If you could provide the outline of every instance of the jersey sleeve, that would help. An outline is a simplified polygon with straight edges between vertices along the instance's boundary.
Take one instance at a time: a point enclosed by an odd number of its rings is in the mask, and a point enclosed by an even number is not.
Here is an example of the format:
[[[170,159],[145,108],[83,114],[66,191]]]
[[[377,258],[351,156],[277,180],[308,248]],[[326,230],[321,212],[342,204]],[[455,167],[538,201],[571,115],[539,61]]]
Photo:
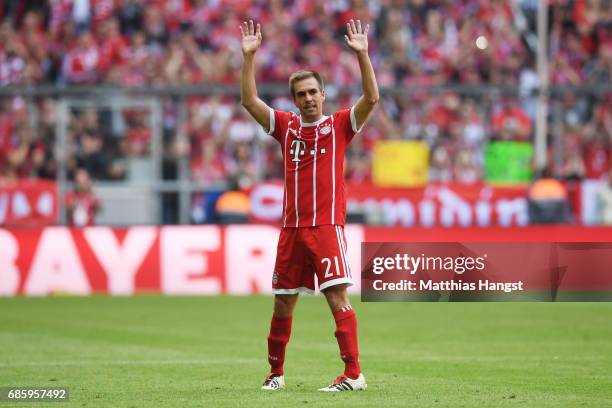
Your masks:
[[[363,126],[361,128],[357,128],[354,110],[354,105],[353,107],[339,111],[334,116],[334,118],[337,124],[335,127],[343,133],[347,142],[350,142],[356,134],[360,131]]]
[[[283,140],[283,136],[287,129],[291,116],[289,112],[280,111],[270,108],[270,129],[264,129],[265,132],[270,135],[280,143],[282,144]]]

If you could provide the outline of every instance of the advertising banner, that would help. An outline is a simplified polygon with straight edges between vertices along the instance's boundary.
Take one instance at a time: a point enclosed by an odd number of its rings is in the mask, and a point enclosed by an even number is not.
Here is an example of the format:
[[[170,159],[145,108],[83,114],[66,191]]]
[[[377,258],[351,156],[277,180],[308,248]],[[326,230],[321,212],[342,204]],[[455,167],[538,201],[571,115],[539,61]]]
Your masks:
[[[58,209],[57,200],[57,191],[55,182],[43,180],[21,180],[17,181],[0,181],[0,225],[7,226],[32,226],[51,225],[56,222]]]
[[[485,149],[485,181],[491,183],[529,183],[533,178],[532,168],[533,154],[533,147],[531,143],[510,141],[500,141],[488,143]]]
[[[136,226],[128,228],[90,227],[81,229],[62,227],[0,229],[0,296],[42,296],[58,294],[85,295],[100,293],[115,295],[130,295],[140,293],[158,293],[170,295],[270,294],[279,230],[278,226],[262,225],[211,226]],[[377,228],[358,225],[346,225],[345,232],[347,244],[346,261],[355,281],[349,292],[356,294],[361,293],[361,246],[363,242],[418,242],[480,242],[612,242],[612,227],[594,227],[456,228]],[[500,250],[509,268],[523,275],[523,261],[528,258],[511,251],[511,246],[504,244]],[[551,248],[529,249],[529,245],[523,244],[525,251],[530,251],[546,260]],[[593,281],[595,286],[601,284],[601,290],[605,290],[610,282],[610,269],[606,263],[606,279]],[[580,253],[580,257],[598,255],[599,248],[590,248]],[[573,279],[579,269],[560,271]],[[516,279],[529,280],[521,275],[515,275]],[[581,258],[575,258],[587,265],[592,265]],[[487,253],[494,254],[493,249],[486,249]],[[558,287],[563,288],[564,280]],[[560,269],[567,264],[559,264]]]
[[[430,184],[423,188],[384,188],[366,184],[346,184],[347,212],[363,214],[367,223],[391,226],[400,226],[411,227],[415,226],[432,227],[437,226],[450,227],[459,226],[463,227],[478,226],[525,226],[528,222],[527,187],[493,187],[483,184],[470,185],[453,183],[451,184]],[[256,185],[250,192],[251,204],[251,214],[253,222],[277,222],[281,218],[283,206],[283,184],[268,182]]]
[[[428,180],[429,156],[429,148],[426,143],[419,141],[392,140],[388,141],[380,141],[375,144],[373,154],[372,178],[375,185],[383,187],[411,187],[424,186]]]

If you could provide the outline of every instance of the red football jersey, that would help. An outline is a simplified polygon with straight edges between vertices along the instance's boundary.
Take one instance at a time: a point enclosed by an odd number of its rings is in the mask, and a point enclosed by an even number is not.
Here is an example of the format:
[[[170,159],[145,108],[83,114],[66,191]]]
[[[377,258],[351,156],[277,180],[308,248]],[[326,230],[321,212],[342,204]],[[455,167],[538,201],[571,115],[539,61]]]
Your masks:
[[[302,122],[301,117],[291,112],[270,110],[270,134],[281,144],[284,161],[284,199],[282,223],[284,227],[305,227],[321,225],[344,225],[346,217],[345,183],[343,177],[345,150],[357,131],[354,108],[339,111],[331,116],[324,116],[316,122],[310,123]]]
[[[94,218],[96,210],[98,209],[100,204],[98,198],[91,193],[68,192],[66,195],[66,204],[69,208],[68,213],[68,224],[72,226],[81,227],[94,225]]]

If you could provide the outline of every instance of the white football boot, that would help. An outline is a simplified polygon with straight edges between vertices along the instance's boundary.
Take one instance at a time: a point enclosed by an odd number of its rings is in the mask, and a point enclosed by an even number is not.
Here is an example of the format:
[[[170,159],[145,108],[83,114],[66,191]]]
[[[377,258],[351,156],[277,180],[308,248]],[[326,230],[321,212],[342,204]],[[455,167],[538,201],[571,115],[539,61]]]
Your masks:
[[[283,389],[285,387],[284,376],[285,375],[274,374],[270,374],[265,380],[261,388],[263,390],[274,391]]]
[[[319,391],[326,392],[336,392],[351,391],[366,390],[367,386],[364,375],[361,373],[357,379],[351,379],[343,375],[338,376],[333,383],[326,387],[318,389]]]

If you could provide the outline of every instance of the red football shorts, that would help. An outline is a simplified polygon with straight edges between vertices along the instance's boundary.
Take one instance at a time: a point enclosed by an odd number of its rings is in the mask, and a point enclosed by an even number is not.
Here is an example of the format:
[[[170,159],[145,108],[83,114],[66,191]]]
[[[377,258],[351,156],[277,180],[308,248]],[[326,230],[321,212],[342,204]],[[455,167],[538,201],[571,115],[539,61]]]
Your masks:
[[[277,250],[276,262],[272,282],[273,294],[282,294],[314,293],[316,275],[320,291],[338,284],[353,284],[352,278],[347,261],[347,247],[344,232],[344,227],[339,225],[322,225],[313,227],[287,227],[281,229]]]

